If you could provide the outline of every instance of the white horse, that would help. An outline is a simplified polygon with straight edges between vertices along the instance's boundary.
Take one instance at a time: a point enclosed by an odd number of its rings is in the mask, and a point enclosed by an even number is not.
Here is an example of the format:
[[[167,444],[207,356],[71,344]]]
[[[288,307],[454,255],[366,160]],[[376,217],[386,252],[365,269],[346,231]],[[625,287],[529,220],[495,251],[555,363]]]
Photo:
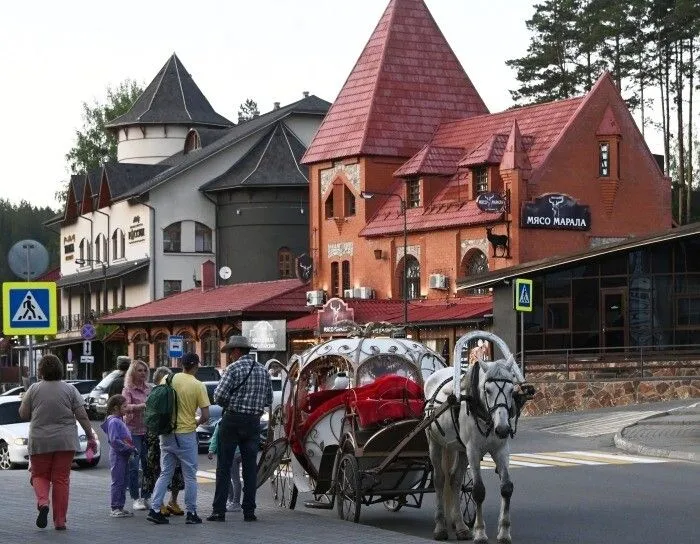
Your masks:
[[[438,370],[425,382],[426,418],[451,398],[454,405],[446,410],[426,429],[436,495],[435,527],[433,535],[435,540],[446,540],[448,535],[445,515],[447,511],[455,528],[458,540],[474,538],[476,544],[488,543],[482,512],[485,490],[480,471],[480,464],[485,454],[489,453],[496,465],[496,470],[501,480],[501,504],[497,539],[499,544],[511,543],[509,508],[513,487],[509,472],[510,439],[514,434],[519,411],[514,398],[514,387],[524,382],[523,376],[504,342],[498,336],[482,331],[475,331],[460,338],[455,348],[456,367]],[[459,365],[463,346],[475,336],[487,338],[498,344],[506,358],[492,362],[481,361],[464,370]],[[465,522],[460,511],[459,493],[467,467],[471,470],[476,513],[473,531]],[[453,387],[459,382],[458,391]]]

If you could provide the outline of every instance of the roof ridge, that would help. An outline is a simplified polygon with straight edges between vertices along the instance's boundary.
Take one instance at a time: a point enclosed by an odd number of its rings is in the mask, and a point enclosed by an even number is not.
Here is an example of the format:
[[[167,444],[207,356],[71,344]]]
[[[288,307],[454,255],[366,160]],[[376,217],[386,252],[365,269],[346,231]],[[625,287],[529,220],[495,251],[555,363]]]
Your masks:
[[[261,153],[255,166],[251,172],[241,181],[240,185],[243,185],[258,169],[263,159],[264,158],[269,147],[280,124],[276,124],[272,131],[269,134],[269,138],[268,138],[264,148]]]
[[[178,86],[179,86],[184,108],[190,120],[192,120],[192,116],[188,109],[183,87],[182,85],[182,81],[179,70],[177,60],[178,60],[175,54],[172,55],[175,59],[175,70],[177,74]]]
[[[305,180],[309,181],[308,176],[302,171],[300,167],[299,162],[295,156],[290,142],[287,133],[290,130],[285,123],[282,123],[282,132],[288,147],[291,156],[297,169]],[[306,151],[306,147],[296,135],[292,133],[295,138],[302,146]]]
[[[175,54],[173,54],[168,60],[162,69],[161,76],[153,92],[147,108],[139,115],[138,115],[137,119],[140,120],[145,114],[149,112],[152,106],[158,91],[162,83],[164,78],[167,71],[167,68]]]

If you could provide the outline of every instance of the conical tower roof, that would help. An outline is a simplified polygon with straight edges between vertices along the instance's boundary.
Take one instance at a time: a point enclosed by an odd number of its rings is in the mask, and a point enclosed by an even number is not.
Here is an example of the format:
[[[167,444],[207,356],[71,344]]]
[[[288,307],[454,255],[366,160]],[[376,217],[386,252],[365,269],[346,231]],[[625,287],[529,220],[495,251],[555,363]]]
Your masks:
[[[391,0],[356,64],[305,155],[303,162],[308,163],[359,155],[375,155],[401,157],[411,157],[427,143],[440,123],[486,113],[488,110],[433,18],[423,0]]]
[[[177,124],[190,126],[221,127],[229,127],[234,124],[216,112],[185,68],[175,53],[168,60],[128,112],[109,122],[105,127],[110,128],[134,125],[165,124]]]

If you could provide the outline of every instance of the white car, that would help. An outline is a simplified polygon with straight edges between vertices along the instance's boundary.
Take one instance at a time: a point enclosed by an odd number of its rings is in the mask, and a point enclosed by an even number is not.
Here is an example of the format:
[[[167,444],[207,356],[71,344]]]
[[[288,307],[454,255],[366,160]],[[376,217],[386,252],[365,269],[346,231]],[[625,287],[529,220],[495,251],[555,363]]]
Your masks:
[[[27,466],[29,462],[28,447],[29,422],[21,420],[19,416],[20,396],[5,396],[0,398],[0,470],[7,470],[22,466]],[[81,426],[76,421],[76,429],[79,439],[79,450],[75,452],[74,460],[80,468],[94,467],[99,463],[101,451],[99,439],[97,443],[97,450],[91,460],[86,457],[87,439]]]

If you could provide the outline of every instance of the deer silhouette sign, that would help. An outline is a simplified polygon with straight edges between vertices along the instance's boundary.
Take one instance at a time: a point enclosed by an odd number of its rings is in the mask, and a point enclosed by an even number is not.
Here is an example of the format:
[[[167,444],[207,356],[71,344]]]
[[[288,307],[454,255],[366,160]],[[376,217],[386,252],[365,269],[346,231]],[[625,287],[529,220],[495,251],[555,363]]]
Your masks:
[[[508,253],[508,247],[509,239],[507,235],[500,235],[492,233],[493,227],[487,227],[486,229],[488,241],[491,243],[493,250],[493,257],[499,257],[497,253],[498,248],[501,248],[501,257],[506,257]]]

